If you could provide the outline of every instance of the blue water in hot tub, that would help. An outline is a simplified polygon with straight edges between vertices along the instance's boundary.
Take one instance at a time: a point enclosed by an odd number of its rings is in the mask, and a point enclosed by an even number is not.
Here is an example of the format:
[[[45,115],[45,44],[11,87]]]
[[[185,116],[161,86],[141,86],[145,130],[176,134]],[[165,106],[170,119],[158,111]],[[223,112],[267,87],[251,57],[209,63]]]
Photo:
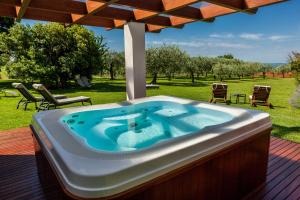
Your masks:
[[[203,128],[227,122],[234,118],[228,113],[209,109],[196,107],[189,104],[181,104],[169,101],[151,101],[133,105],[125,106],[117,108],[97,110],[87,111],[75,113],[61,117],[60,121],[65,124],[71,131],[71,133],[84,140],[87,146],[93,149],[98,150],[114,152],[129,151],[146,148],[156,143],[185,135],[199,133]]]

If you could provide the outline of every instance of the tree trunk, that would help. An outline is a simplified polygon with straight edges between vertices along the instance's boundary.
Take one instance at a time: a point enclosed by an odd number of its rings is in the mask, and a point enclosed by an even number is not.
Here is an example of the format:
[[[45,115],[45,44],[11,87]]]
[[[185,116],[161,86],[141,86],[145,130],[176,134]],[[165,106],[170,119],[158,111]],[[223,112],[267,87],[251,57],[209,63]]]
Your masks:
[[[194,72],[191,72],[190,77],[191,75],[192,83],[194,84],[195,83],[195,79]]]
[[[157,84],[157,73],[154,73],[153,76],[151,83],[152,84]]]
[[[110,72],[110,80],[114,80],[114,74],[113,67],[111,65],[109,70]]]

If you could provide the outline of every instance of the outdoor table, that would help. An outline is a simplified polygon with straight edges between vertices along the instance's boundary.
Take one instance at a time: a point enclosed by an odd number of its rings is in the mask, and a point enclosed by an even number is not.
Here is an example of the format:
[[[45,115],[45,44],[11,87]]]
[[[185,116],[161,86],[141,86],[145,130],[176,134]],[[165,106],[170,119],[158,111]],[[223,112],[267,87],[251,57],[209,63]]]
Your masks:
[[[234,93],[230,95],[230,101],[231,103],[231,98],[234,97],[236,98],[236,104],[240,103],[240,98],[244,98],[244,105],[246,102],[246,94],[240,93]]]

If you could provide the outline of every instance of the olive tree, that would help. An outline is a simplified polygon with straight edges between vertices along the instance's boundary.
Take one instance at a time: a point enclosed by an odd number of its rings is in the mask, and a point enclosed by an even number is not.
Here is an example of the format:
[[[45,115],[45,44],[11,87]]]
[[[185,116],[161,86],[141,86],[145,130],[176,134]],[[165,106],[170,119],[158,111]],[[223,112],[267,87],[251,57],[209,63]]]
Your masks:
[[[125,71],[125,61],[124,52],[108,52],[105,57],[105,63],[106,67],[109,72],[110,76],[110,80],[114,80],[117,74],[124,75]]]
[[[291,68],[292,71],[294,71],[297,80],[300,81],[300,76],[299,78],[300,70],[300,53],[298,52],[292,52],[289,56],[289,61]]]
[[[193,84],[195,83],[195,75],[198,69],[199,64],[198,63],[199,61],[200,60],[195,57],[190,57],[187,55],[186,55],[184,60],[183,61],[184,66],[185,64],[185,68],[186,72],[188,72]]]
[[[152,75],[153,77],[152,82],[154,85],[157,81],[157,77],[159,73],[163,74],[169,79],[167,80],[171,80],[173,76],[177,73],[180,73],[182,69],[184,66],[184,62],[186,57],[186,53],[176,46],[172,45],[162,45],[164,46],[153,48],[147,49],[146,54],[146,61],[147,73]]]
[[[295,74],[295,76],[298,86],[296,90],[294,95],[293,96],[290,100],[291,105],[295,107],[300,108],[300,76],[299,78],[300,70],[300,53],[298,52],[292,52],[289,56],[289,63],[291,67],[291,69]]]
[[[88,30],[82,26],[76,25],[66,27],[57,23],[49,23],[45,24],[37,24],[31,27],[18,24],[10,28],[6,36],[1,40],[0,44],[4,46],[5,52],[1,52],[1,58],[6,58],[5,63],[7,72],[12,78],[16,78],[26,82],[32,82],[37,80],[49,86],[66,87],[69,80],[74,79],[75,75],[86,76],[91,79],[93,73],[97,73],[104,65],[104,55],[107,49],[102,37],[95,36],[93,32]]]
[[[275,71],[273,72],[280,73],[281,73],[283,78],[284,78],[286,73],[291,72],[291,68],[290,64],[285,64],[287,65],[282,65],[277,67],[273,69]]]
[[[146,50],[146,65],[147,73],[152,76],[152,79],[151,84],[157,84],[157,82],[158,74],[161,73],[162,70],[161,70],[163,66],[161,65],[159,53],[158,48],[150,48]]]

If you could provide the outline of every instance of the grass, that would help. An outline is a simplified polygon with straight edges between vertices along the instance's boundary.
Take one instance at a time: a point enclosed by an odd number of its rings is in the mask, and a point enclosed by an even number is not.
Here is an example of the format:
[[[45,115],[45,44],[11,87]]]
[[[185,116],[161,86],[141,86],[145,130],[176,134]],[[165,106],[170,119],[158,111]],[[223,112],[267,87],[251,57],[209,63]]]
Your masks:
[[[300,110],[291,107],[288,102],[296,87],[294,79],[285,78],[287,79],[254,79],[233,80],[227,81],[229,88],[229,93],[246,93],[248,96],[251,92],[253,85],[257,84],[264,85],[272,85],[272,90],[270,100],[274,106],[274,109],[270,109],[266,107],[260,106],[256,108],[250,107],[249,103],[245,104],[232,104],[230,105],[250,109],[258,109],[270,113],[271,118],[274,126],[273,135],[300,143]],[[93,87],[89,89],[83,89],[77,88],[54,90],[53,93],[58,94],[65,94],[70,97],[82,95],[91,97],[94,104],[99,104],[124,101],[126,97],[125,92],[126,89],[124,80],[111,81],[104,79],[95,78],[93,82]],[[190,80],[178,79],[171,81],[159,79],[160,89],[154,89],[146,91],[148,96],[163,95],[168,95],[204,101],[208,101],[211,94],[211,84],[213,81],[202,80],[193,85]],[[0,93],[0,109],[1,113],[0,118],[0,130],[4,130],[27,126],[30,122],[32,115],[36,112],[33,105],[29,105],[29,109],[25,111],[22,109],[16,110],[16,105],[20,97],[4,97]],[[0,80],[0,88],[11,88],[12,80]],[[82,104],[75,104],[71,106],[78,106]],[[36,94],[33,90],[32,92]]]

